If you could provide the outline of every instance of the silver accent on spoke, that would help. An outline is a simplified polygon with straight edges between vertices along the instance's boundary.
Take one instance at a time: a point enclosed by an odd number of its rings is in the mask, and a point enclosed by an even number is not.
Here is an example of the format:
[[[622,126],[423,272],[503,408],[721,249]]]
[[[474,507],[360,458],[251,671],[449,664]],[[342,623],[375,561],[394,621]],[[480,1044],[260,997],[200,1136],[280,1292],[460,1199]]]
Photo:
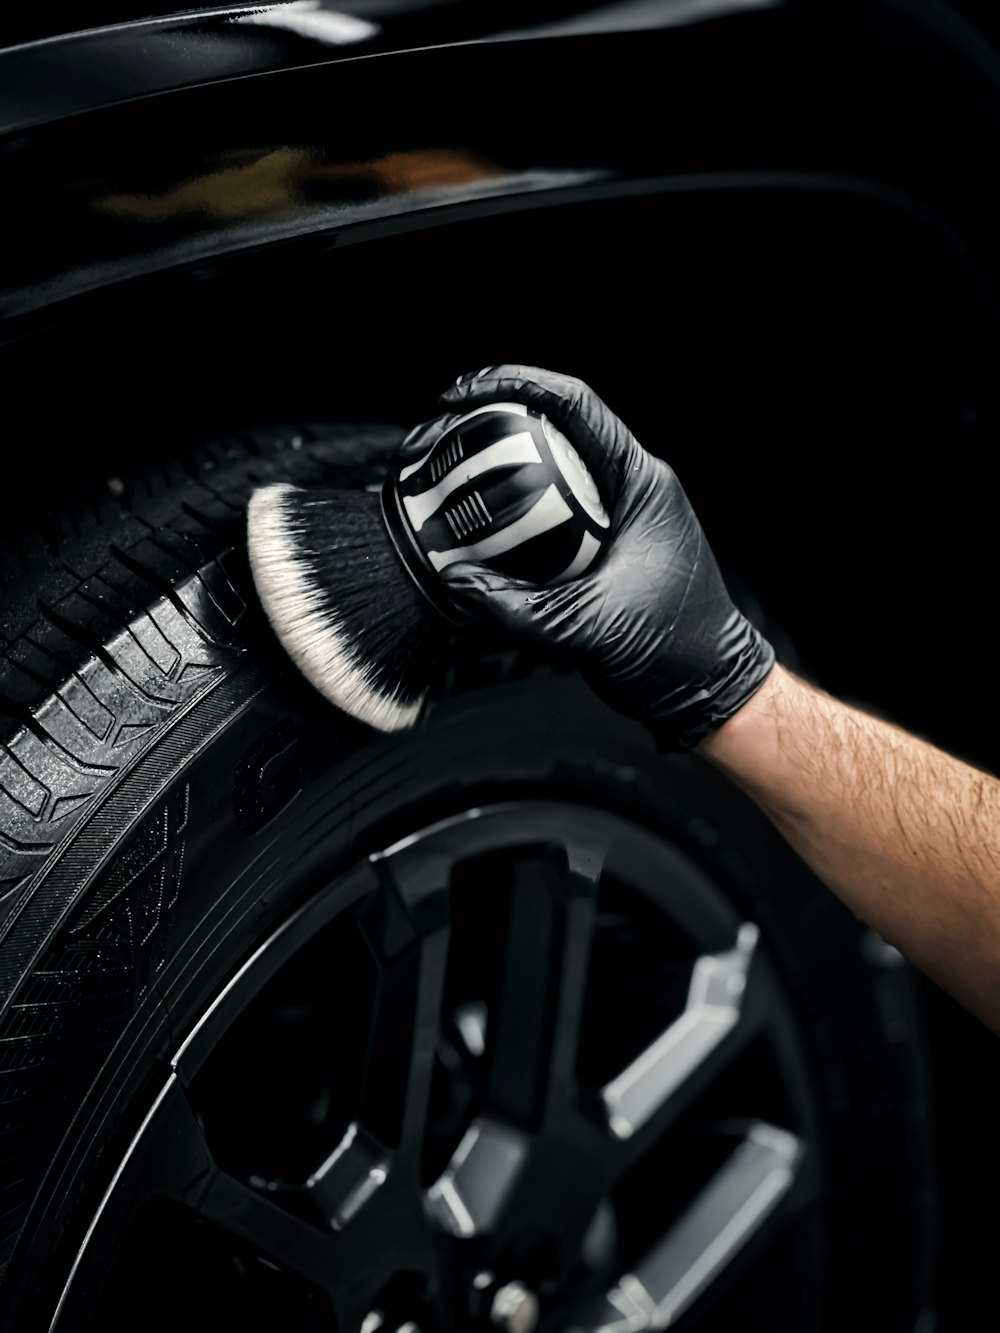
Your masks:
[[[748,1241],[789,1190],[806,1149],[802,1140],[792,1133],[761,1122],[753,1125],[740,1145],[663,1238],[587,1315],[583,1323],[575,1325],[568,1333],[638,1333],[669,1328]]]
[[[601,1091],[610,1129],[619,1139],[626,1139],[642,1127],[739,1022],[747,976],[759,936],[757,925],[747,922],[740,927],[735,948],[722,954],[701,956],[695,963],[684,1012],[652,1043]]]
[[[467,1050],[474,1058],[478,1058],[484,1054],[487,1022],[487,1007],[483,1002],[473,1001],[457,1007],[454,1014],[454,1020]]]
[[[526,1137],[510,1127],[485,1117],[473,1121],[441,1176],[427,1191],[426,1198],[431,1214],[451,1235],[466,1238],[491,1229],[519,1173],[526,1156],[528,1143]]]
[[[505,1284],[495,1292],[490,1315],[491,1323],[507,1333],[533,1333],[539,1318],[540,1310],[538,1299],[523,1283],[515,1280]]]
[[[375,1144],[367,1138],[356,1122],[351,1122],[335,1149],[306,1181],[305,1186],[325,1207],[331,1227],[337,1231],[347,1225],[388,1178],[390,1164],[382,1156]]]

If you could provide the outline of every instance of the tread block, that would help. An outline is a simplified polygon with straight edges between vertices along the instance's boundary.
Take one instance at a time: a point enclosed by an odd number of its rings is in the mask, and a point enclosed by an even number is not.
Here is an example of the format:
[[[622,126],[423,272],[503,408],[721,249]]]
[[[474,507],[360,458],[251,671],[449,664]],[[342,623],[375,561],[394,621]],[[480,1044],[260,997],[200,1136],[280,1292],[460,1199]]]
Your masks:
[[[179,660],[170,673],[171,679],[180,681],[188,667],[211,668],[216,669],[222,667],[217,654],[212,647],[225,647],[225,628],[221,625],[217,609],[208,595],[200,578],[195,576],[175,590],[174,598],[161,598],[148,612],[149,617],[166,640],[178,652]]]
[[[109,582],[107,578],[99,574],[88,578],[80,584],[79,595],[85,602],[112,618],[119,627],[125,627],[142,612],[148,599],[148,589],[134,576],[130,580],[123,580],[120,586]]]
[[[202,587],[221,617],[231,626],[235,625],[246,611],[246,601],[237,589],[235,582],[230,576],[227,566],[230,562],[222,559],[212,562],[199,573],[198,578]]]
[[[188,452],[171,444],[172,459],[87,490],[68,513],[25,517],[37,530],[6,535],[0,563],[0,926],[11,951],[0,950],[4,987],[15,991],[13,1005],[0,1023],[0,1272],[11,1252],[30,1203],[86,1088],[163,961],[182,880],[186,832],[186,793],[130,831],[123,852],[107,865],[65,924],[55,925],[67,904],[29,897],[68,845],[81,854],[90,846],[82,827],[119,774],[149,747],[185,706],[225,677],[245,652],[240,633],[251,597],[243,514],[256,479],[345,483],[357,468],[376,476],[405,432],[400,426],[280,425],[202,444]],[[42,949],[40,965],[24,979],[14,961]]]
[[[0,661],[0,697],[6,704],[8,709],[21,710],[29,709],[52,688],[65,673],[59,669],[58,664],[49,659],[48,665],[41,654],[38,660],[30,652],[21,655],[46,672],[47,681],[41,682],[18,662],[12,660]]]
[[[61,700],[99,742],[106,739],[114,724],[115,718],[111,710],[104,705],[90,689],[83,677],[78,673],[58,691]]]
[[[104,609],[91,603],[81,596],[78,587],[74,589],[53,606],[40,602],[42,615],[68,636],[74,639],[89,652],[97,651],[103,643],[120,629],[120,623]]]
[[[31,690],[36,693],[41,688],[55,688],[65,677],[65,667],[50,654],[45,652],[29,638],[22,638],[12,645],[7,652],[5,661],[0,666],[0,692],[13,694],[13,686],[19,672],[31,682]]]
[[[163,559],[164,553],[173,561],[176,569],[186,572],[195,572],[218,553],[220,543],[203,533],[182,533],[166,526],[156,530],[149,539],[152,546],[158,550],[156,556],[161,572],[168,568]],[[134,552],[134,559],[143,560],[143,552]]]

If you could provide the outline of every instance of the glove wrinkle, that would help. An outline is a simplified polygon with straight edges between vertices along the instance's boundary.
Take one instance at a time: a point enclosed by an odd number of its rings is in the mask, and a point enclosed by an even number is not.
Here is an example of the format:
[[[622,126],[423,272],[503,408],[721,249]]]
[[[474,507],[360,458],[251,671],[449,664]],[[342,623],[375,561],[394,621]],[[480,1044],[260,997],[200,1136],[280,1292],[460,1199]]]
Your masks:
[[[446,587],[470,615],[499,618],[510,632],[570,652],[593,690],[621,712],[645,722],[661,750],[690,749],[735,713],[765,680],[774,663],[774,650],[733,604],[699,522],[675,473],[664,461],[646,452],[621,420],[579,379],[531,366],[500,365],[460,377],[439,399],[452,415],[494,402],[516,401],[543,412],[568,436],[593,474],[611,517],[610,540],[600,560],[580,579],[551,589],[476,571],[476,566],[455,567],[442,576]],[[427,423],[415,438],[422,451],[436,442],[437,424]]]

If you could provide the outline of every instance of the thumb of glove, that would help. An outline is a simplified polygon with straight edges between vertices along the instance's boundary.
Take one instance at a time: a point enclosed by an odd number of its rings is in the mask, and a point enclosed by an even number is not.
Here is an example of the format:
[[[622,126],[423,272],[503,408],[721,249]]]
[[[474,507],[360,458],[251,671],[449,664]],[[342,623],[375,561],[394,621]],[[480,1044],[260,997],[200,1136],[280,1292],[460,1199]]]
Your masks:
[[[450,427],[459,419],[460,413],[447,413],[417,424],[411,429],[397,449],[397,458],[404,463],[412,462],[424,456]]]
[[[444,568],[439,575],[449,597],[472,618],[479,620],[492,620],[511,633],[530,634],[536,627],[537,604],[547,596],[547,592],[533,584],[506,576],[488,568],[468,562],[460,562]]]

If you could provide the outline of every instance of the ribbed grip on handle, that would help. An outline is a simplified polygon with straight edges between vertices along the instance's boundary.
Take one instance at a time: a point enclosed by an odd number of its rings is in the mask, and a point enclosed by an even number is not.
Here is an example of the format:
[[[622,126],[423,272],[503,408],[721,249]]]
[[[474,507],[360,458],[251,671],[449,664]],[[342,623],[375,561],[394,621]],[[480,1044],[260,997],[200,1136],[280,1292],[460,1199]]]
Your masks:
[[[610,521],[593,478],[566,437],[545,417],[516,402],[476,409],[453,424],[428,453],[388,479],[383,490],[383,512],[396,548],[418,586],[442,614],[455,618],[437,575],[452,562],[470,561],[545,587],[579,577],[594,563],[606,543]]]

